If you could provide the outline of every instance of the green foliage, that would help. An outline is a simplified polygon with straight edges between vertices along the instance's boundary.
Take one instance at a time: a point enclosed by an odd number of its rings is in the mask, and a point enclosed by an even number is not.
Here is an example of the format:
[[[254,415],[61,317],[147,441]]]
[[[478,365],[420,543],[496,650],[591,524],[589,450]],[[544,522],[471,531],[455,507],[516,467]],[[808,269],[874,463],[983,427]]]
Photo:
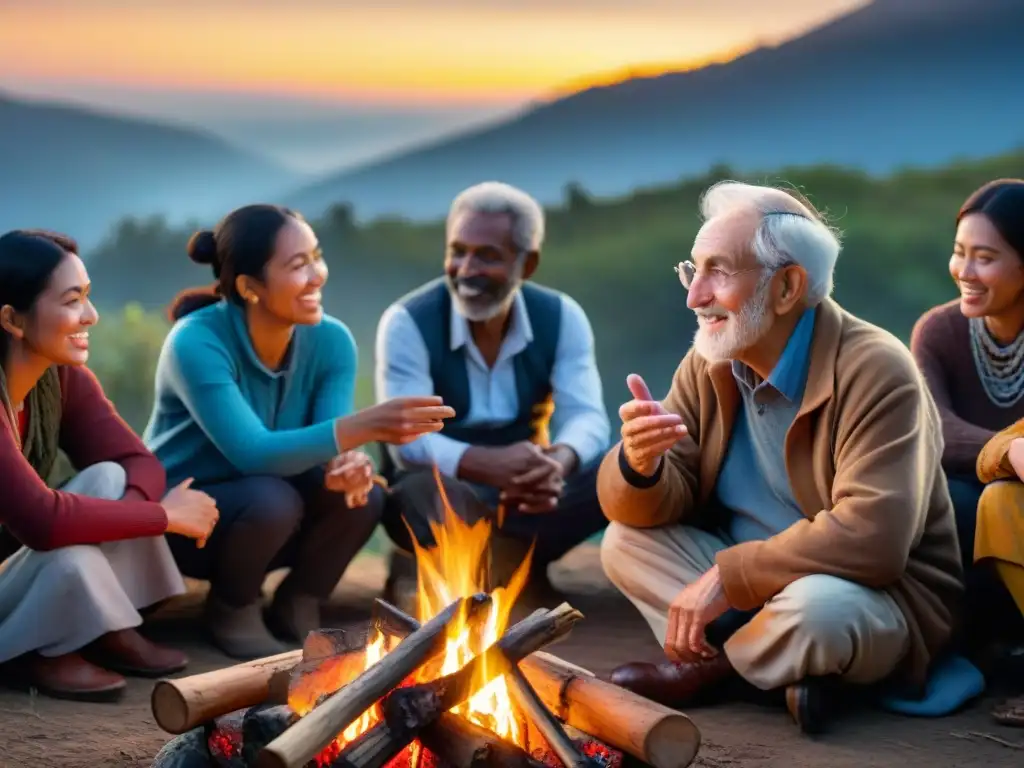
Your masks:
[[[89,366],[101,381],[107,395],[117,406],[123,418],[138,431],[144,429],[152,406],[154,391],[154,374],[162,343],[169,326],[161,316],[145,312],[138,304],[130,303],[118,312],[110,311],[101,314],[100,321],[92,332]]]
[[[699,224],[698,202],[701,192],[717,180],[737,178],[758,183],[785,183],[806,195],[842,233],[844,245],[836,276],[836,299],[848,309],[906,338],[922,311],[955,295],[946,269],[958,207],[974,189],[993,178],[1024,175],[1024,152],[982,160],[961,160],[935,170],[907,169],[880,179],[856,170],[824,166],[786,169],[772,173],[740,174],[723,165],[670,187],[637,191],[620,199],[597,199],[576,183],[567,184],[563,204],[548,211],[548,238],[537,280],[567,292],[584,306],[593,323],[608,405],[613,412],[626,393],[622,379],[631,371],[642,372],[663,392],[696,327],[672,267],[688,255]],[[372,337],[382,310],[404,292],[439,273],[443,250],[444,223],[414,224],[393,218],[358,225],[350,206],[340,203],[314,224],[332,271],[325,293],[326,309],[352,327],[362,351],[361,405],[372,401]],[[210,281],[210,272],[190,264],[183,251],[191,229],[169,229],[160,219],[122,223],[88,262],[101,303],[117,308],[135,300],[151,311],[165,305],[179,288]],[[97,340],[94,364],[109,392],[133,425],[144,424],[152,394],[152,369],[163,323],[129,308],[118,321],[111,311],[105,319],[110,335]]]

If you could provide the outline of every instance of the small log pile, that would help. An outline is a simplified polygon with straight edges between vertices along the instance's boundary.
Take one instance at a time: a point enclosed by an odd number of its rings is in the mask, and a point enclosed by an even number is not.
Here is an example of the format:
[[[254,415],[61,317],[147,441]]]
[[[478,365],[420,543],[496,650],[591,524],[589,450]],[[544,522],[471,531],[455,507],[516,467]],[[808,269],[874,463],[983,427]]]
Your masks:
[[[388,652],[365,670],[364,635],[329,629],[311,633],[302,650],[195,676],[157,682],[152,695],[153,716],[164,730],[177,735],[158,755],[153,768],[551,768],[618,768],[623,765],[649,765],[655,768],[686,768],[696,756],[701,735],[686,716],[595,678],[591,673],[540,650],[566,636],[582,615],[566,603],[553,610],[540,609],[508,629],[500,639],[454,673],[423,681],[423,669],[443,651],[448,626],[461,611],[472,620],[485,614],[490,598],[481,594],[455,603],[423,625],[390,604],[377,600],[372,627],[388,638]],[[494,679],[504,674],[526,743],[519,746],[450,711]],[[374,706],[378,721],[339,749],[335,739]],[[316,705],[301,718],[287,703],[289,690],[308,694],[312,685]]]

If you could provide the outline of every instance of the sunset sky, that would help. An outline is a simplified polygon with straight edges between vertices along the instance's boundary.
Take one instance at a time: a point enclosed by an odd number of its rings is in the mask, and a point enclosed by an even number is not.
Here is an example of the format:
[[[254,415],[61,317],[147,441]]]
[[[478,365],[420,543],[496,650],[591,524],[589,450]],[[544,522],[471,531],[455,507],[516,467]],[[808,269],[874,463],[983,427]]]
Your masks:
[[[78,100],[120,110],[202,124],[223,132],[230,124],[272,125],[284,111],[294,118],[332,125],[347,114],[381,139],[384,124],[408,129],[446,128],[489,118],[536,98],[627,74],[675,68],[730,56],[755,44],[776,42],[865,2],[861,0],[539,0],[291,0],[0,0],[0,88],[22,93]]]

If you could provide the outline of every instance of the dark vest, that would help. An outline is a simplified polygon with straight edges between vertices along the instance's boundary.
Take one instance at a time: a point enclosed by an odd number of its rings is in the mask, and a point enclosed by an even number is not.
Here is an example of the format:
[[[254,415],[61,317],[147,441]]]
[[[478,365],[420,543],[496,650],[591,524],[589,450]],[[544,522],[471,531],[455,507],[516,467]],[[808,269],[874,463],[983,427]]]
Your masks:
[[[420,331],[428,351],[434,392],[456,411],[456,416],[447,422],[441,433],[454,439],[480,446],[502,446],[525,440],[540,440],[545,437],[553,408],[551,380],[561,327],[562,301],[558,292],[529,283],[520,286],[534,337],[513,359],[519,409],[515,419],[503,427],[467,426],[463,423],[470,410],[470,392],[465,348],[451,349],[451,325],[452,299],[444,279],[440,278],[430,282],[399,300],[409,313]]]

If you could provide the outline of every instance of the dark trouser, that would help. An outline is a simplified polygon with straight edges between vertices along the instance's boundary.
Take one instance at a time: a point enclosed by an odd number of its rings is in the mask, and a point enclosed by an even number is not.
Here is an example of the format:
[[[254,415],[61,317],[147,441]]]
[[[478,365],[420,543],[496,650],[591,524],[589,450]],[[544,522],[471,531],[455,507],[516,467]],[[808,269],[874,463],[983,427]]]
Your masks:
[[[1017,631],[1019,622],[1009,618],[1021,615],[1012,598],[989,563],[974,564],[974,552],[978,503],[985,486],[972,476],[949,476],[948,486],[953,501],[958,535],[965,574],[965,604],[963,627],[963,641],[968,651],[976,649],[995,638]]]
[[[384,490],[375,486],[365,506],[349,510],[342,494],[323,488],[323,470],[313,470],[295,478],[254,476],[198,488],[215,499],[221,517],[204,549],[198,549],[193,541],[177,535],[168,535],[169,544],[180,569],[187,577],[210,581],[213,595],[228,605],[240,607],[258,600],[266,573],[281,567],[290,567],[289,586],[304,594],[326,598],[337,584],[350,562],[369,539],[381,519],[385,498]]]
[[[551,513],[525,514],[512,510],[507,510],[500,534],[527,543],[536,539],[533,561],[534,569],[543,569],[591,536],[603,530],[608,525],[597,499],[596,486],[597,464],[582,469],[569,479],[558,505]],[[395,544],[403,550],[412,551],[411,538],[406,523],[414,532],[419,545],[426,547],[435,545],[428,523],[441,519],[443,509],[433,471],[423,470],[405,473],[394,486],[384,516],[384,527]],[[471,524],[480,519],[496,519],[495,508],[485,502],[471,485],[456,479],[445,477],[443,481],[448,500],[458,515]]]

